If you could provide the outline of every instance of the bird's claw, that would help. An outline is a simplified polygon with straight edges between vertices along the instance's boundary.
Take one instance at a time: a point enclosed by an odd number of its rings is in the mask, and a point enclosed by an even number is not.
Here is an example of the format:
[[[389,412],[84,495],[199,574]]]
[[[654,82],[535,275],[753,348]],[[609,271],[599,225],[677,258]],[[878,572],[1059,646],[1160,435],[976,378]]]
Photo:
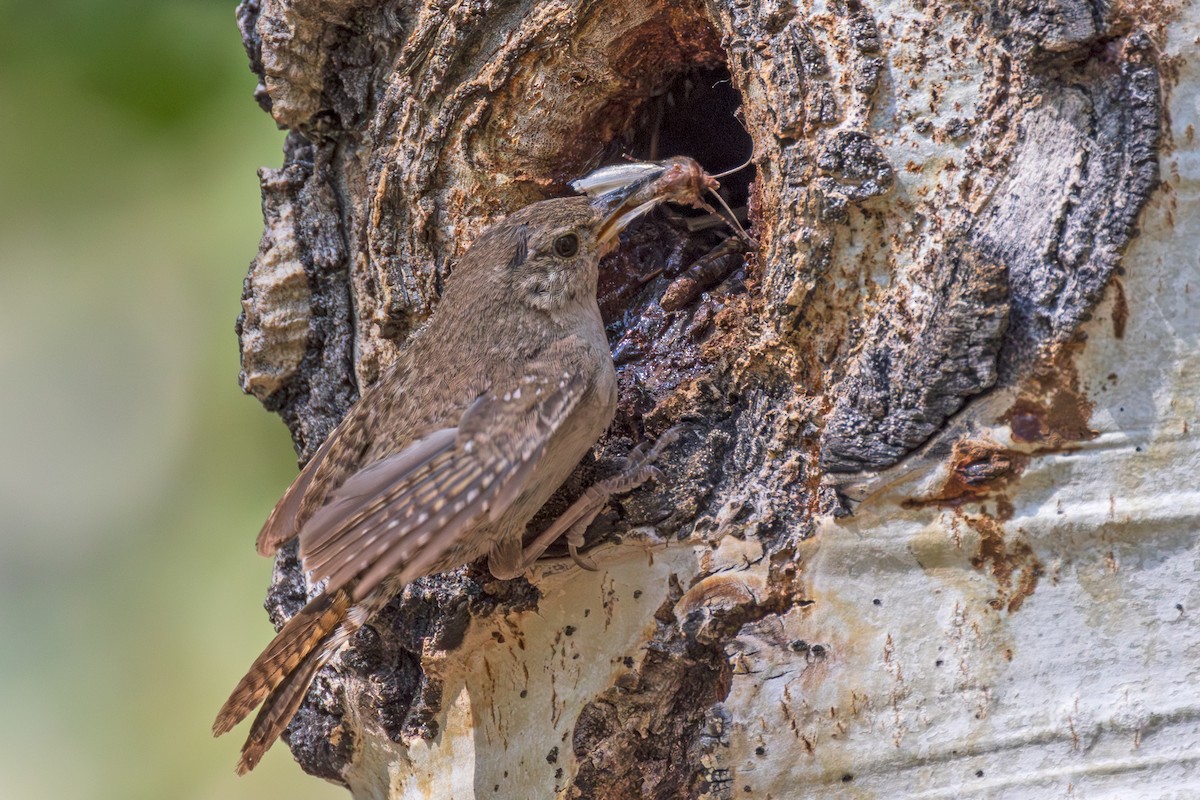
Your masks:
[[[651,447],[648,441],[640,442],[629,454],[625,463],[625,472],[631,472],[653,463],[662,453],[666,449],[680,438],[684,430],[684,425],[675,425],[659,436]]]
[[[570,556],[576,565],[585,570],[594,572],[599,571],[599,567],[593,559],[579,552],[577,543],[569,543],[568,548]]]
[[[612,496],[632,490],[652,479],[660,482],[665,479],[663,472],[653,463],[665,449],[679,438],[683,430],[682,426],[675,426],[662,434],[651,447],[648,442],[641,443],[631,451],[621,472],[592,486],[548,528],[540,534],[536,542],[527,549],[525,558],[529,564],[540,555],[550,543],[562,536],[567,541],[570,557],[582,570],[595,571],[600,568],[592,559],[579,551],[586,545],[584,535],[588,527]]]

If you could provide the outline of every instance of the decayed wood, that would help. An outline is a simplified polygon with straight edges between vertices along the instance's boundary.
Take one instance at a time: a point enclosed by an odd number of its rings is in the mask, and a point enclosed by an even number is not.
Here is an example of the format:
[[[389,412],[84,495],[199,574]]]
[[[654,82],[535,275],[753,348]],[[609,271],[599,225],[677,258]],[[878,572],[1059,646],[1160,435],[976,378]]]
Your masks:
[[[637,608],[617,626],[630,653],[596,669],[604,686],[562,678],[543,764],[512,769],[530,784],[579,797],[732,797],[743,787],[724,759],[740,709],[727,702],[747,640],[825,669],[826,645],[784,637],[779,625],[819,601],[805,575],[815,532],[899,471],[944,462],[961,498],[999,490],[1028,455],[973,442],[973,420],[1007,419],[1035,444],[1087,436],[1087,412],[1071,432],[1040,401],[1071,386],[1070,350],[1121,263],[1141,211],[1157,187],[1164,115],[1162,51],[1173,9],[1075,0],[977,3],[845,0],[824,3],[583,0],[365,3],[358,0],[245,0],[238,16],[264,108],[289,132],[282,168],[262,170],[265,236],[246,282],[240,330],[244,388],[286,419],[303,461],[431,311],[446,272],[482,225],[529,201],[567,192],[566,181],[628,147],[637,155],[665,114],[691,133],[677,146],[701,148],[712,119],[684,103],[681,75],[726,75],[738,93],[756,169],[748,200],[758,247],[688,303],[659,302],[685,267],[715,241],[661,219],[645,222],[606,266],[602,299],[621,376],[621,402],[614,428],[556,501],[561,505],[638,441],[683,419],[694,429],[666,466],[666,484],[625,498],[594,527],[590,538],[628,541],[606,550],[614,574],[649,584],[612,592]],[[420,796],[429,751],[473,734],[450,724],[463,692],[510,715],[516,695],[492,685],[486,700],[469,672],[483,640],[508,651],[537,640],[533,620],[558,615],[594,584],[549,569],[540,580],[499,583],[477,568],[421,581],[396,600],[318,680],[288,737],[302,768],[366,795]],[[300,606],[307,590],[293,553],[280,557],[268,605],[276,624]],[[490,786],[491,767],[478,766],[467,784],[476,796],[532,796]],[[508,742],[475,743],[475,760],[501,760]],[[1001,533],[986,566],[1021,550]],[[549,659],[532,682],[553,682],[569,668]]]

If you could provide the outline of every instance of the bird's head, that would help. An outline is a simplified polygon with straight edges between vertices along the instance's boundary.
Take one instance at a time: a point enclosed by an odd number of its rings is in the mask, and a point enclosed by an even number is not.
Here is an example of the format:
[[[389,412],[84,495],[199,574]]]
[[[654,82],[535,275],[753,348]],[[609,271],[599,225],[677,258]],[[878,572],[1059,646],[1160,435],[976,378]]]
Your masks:
[[[624,213],[618,221],[618,213],[604,204],[597,204],[585,197],[569,197],[536,202],[518,210],[486,229],[464,255],[454,272],[454,280],[469,290],[481,292],[489,287],[523,305],[549,312],[584,302],[595,303],[600,259],[616,247],[619,232],[637,217]]]
[[[599,260],[616,247],[621,230],[662,202],[702,206],[701,194],[720,185],[691,158],[676,157],[659,162],[637,162],[599,169],[571,185],[588,196],[552,199],[527,205],[486,229],[469,249],[455,270],[455,281],[477,296],[490,295],[496,300],[553,313],[557,310],[595,305]]]

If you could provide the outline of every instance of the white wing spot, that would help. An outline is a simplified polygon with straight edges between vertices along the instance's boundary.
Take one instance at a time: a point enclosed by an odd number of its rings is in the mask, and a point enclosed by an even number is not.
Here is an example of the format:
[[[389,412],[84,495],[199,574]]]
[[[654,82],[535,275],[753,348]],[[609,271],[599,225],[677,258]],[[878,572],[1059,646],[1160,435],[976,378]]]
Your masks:
[[[512,399],[520,399],[521,395],[520,388],[516,388],[512,393]]]
[[[387,527],[389,530],[397,527],[400,523],[400,519],[394,519],[390,521]]]

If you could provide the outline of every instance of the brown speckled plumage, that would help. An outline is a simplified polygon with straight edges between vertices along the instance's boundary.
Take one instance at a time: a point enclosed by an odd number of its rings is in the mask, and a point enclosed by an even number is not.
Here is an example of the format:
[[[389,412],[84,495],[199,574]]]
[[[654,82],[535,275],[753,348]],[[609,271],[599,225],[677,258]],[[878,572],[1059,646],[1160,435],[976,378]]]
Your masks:
[[[324,590],[286,624],[248,671],[218,715],[213,733],[224,734],[262,703],[243,750],[238,773],[252,769],[295,714],[316,671],[405,584],[420,576],[445,571],[486,556],[492,573],[503,579],[519,575],[550,542],[544,538],[523,550],[525,526],[609,425],[616,406],[616,378],[596,300],[598,261],[630,214],[613,224],[614,215],[583,197],[549,200],[520,209],[482,233],[454,269],[435,313],[398,359],[350,411],[277,504],[258,537],[258,551],[267,556],[297,536],[303,565]],[[610,490],[604,485],[570,516],[572,530],[580,534]],[[640,462],[634,486],[653,472]]]

